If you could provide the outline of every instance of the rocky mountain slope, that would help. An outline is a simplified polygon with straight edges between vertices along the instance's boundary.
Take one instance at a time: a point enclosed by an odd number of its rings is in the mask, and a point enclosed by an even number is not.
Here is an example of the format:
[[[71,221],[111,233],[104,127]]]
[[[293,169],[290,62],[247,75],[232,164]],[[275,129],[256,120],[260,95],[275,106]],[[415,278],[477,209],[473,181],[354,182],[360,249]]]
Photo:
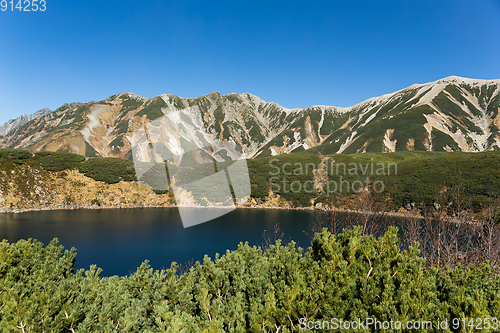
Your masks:
[[[104,101],[66,104],[54,111],[30,120],[13,130],[7,131],[0,138],[0,148],[25,148],[31,151],[67,151],[90,156],[131,158],[135,132],[156,119],[163,124],[165,133],[161,138],[165,148],[178,164],[190,157],[195,159],[204,154],[216,158],[225,155],[235,155],[247,158],[276,155],[310,149],[324,153],[389,152],[405,150],[448,151],[480,151],[500,149],[500,80],[479,80],[456,77],[449,77],[432,83],[414,85],[394,93],[372,98],[348,108],[328,106],[313,106],[306,109],[287,109],[248,93],[222,95],[216,92],[198,98],[183,98],[167,94],[148,99],[131,93],[123,93],[112,96]]]
[[[0,212],[14,212],[34,210],[74,209],[81,208],[91,209],[96,208],[120,208],[143,207],[166,207],[172,205],[173,199],[167,194],[157,194],[142,187],[136,182],[122,182],[114,184],[109,184],[89,178],[75,170],[67,170],[63,172],[49,172],[37,166],[21,165],[9,165],[0,168]]]
[[[424,84],[416,84],[400,91],[367,100],[348,109],[349,121],[343,130],[336,131],[320,148],[325,153],[350,153],[371,151],[376,152],[391,152],[405,150],[449,151],[461,151],[472,152],[500,149],[500,80],[482,80],[468,79],[452,76],[435,82]]]
[[[52,112],[52,110],[47,108],[44,108],[30,115],[23,114],[17,118],[9,120],[9,121],[4,124],[0,126],[0,136],[2,136],[8,134],[13,131],[25,124],[31,120],[38,118]]]

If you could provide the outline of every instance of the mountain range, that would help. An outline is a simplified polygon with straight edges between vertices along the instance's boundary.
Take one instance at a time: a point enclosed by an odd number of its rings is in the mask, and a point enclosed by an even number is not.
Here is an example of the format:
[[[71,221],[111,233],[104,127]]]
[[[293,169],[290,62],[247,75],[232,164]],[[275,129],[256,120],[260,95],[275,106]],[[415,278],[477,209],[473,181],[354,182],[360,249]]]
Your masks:
[[[47,108],[44,108],[30,115],[24,114],[18,117],[19,118],[12,119],[0,126],[0,136],[2,136],[11,132],[30,121],[34,119],[42,116],[52,112],[52,110]]]
[[[30,151],[67,151],[91,157],[110,157],[131,158],[135,132],[158,118],[164,119],[168,132],[162,141],[171,154],[179,157],[176,163],[181,164],[186,152],[204,151],[215,158],[222,153],[247,158],[276,155],[305,150],[327,154],[339,153],[388,152],[410,150],[475,152],[500,149],[500,80],[480,80],[452,76],[437,81],[424,84],[416,84],[396,92],[372,98],[348,108],[318,105],[307,108],[288,109],[272,102],[267,102],[249,93],[220,95],[217,91],[201,97],[185,98],[167,94],[148,99],[132,93],[119,93],[99,102],[73,103],[65,104],[54,111],[43,109],[30,116],[23,115],[0,126],[0,148],[24,148]]]

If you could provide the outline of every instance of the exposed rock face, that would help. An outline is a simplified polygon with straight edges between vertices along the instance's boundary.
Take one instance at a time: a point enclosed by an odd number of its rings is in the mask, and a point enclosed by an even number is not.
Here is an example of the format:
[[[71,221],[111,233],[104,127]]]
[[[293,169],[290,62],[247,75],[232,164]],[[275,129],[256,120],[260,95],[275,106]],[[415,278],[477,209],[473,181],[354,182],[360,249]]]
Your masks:
[[[52,112],[52,110],[47,108],[44,108],[30,115],[28,115],[24,114],[19,117],[15,119],[12,119],[0,126],[0,136],[6,135],[20,127],[30,121],[30,120],[38,118]]]
[[[122,182],[114,184],[107,184],[103,182],[99,182],[87,177],[75,170],[68,170],[60,172],[49,172],[37,167],[23,165],[0,169],[0,212],[6,212],[16,210],[72,209],[77,208],[117,208],[163,206],[169,206],[175,201],[168,194],[158,195],[141,187],[137,182]]]
[[[166,129],[160,138],[168,151],[178,163],[188,159],[201,160],[207,153],[212,159],[224,155],[236,155],[247,158],[284,154],[307,149],[324,153],[389,152],[405,150],[476,151],[500,149],[500,80],[478,80],[455,77],[450,77],[430,83],[414,85],[394,93],[372,98],[348,108],[325,106],[315,106],[305,109],[287,109],[250,94],[226,94],[212,93],[198,98],[182,98],[167,94],[148,99],[131,93],[116,94],[101,102],[94,102],[65,104],[53,112],[44,111],[16,123],[7,123],[1,127],[5,134],[0,139],[0,148],[26,148],[31,151],[50,150],[54,151],[61,150],[82,154],[90,157],[113,157],[130,158],[134,133],[153,120],[162,118]]]
[[[37,166],[19,165],[2,166],[0,173],[0,213],[9,212],[72,209],[131,208],[144,207],[170,207],[177,204],[171,193],[158,194],[141,186],[137,181],[127,182],[123,181],[113,184],[108,184],[94,180],[85,176],[76,170],[67,170],[59,172],[53,172],[47,171]],[[270,191],[264,201],[252,199],[240,204],[239,207],[284,208],[291,208],[293,204]],[[194,201],[192,206],[199,206]],[[184,194],[190,196],[189,191]]]

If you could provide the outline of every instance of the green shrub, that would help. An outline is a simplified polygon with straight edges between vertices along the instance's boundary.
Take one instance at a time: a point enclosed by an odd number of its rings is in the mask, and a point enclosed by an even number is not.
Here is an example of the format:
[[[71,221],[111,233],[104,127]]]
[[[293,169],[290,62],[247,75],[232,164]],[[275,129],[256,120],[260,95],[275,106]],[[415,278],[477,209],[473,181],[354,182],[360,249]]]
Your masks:
[[[0,164],[1,164],[6,161],[10,161],[17,164],[22,164],[24,160],[28,159],[32,157],[32,153],[26,150],[16,149],[0,149]]]
[[[101,181],[109,184],[116,183],[122,180],[127,181],[136,180],[135,171],[132,161],[116,158],[111,158],[92,158],[82,163],[79,167],[79,171],[86,176],[98,181]]]
[[[500,197],[500,177],[497,172],[500,164],[500,151],[493,151],[474,153],[456,152],[450,153],[442,152],[402,151],[393,153],[333,154],[329,156],[328,165],[329,181],[339,182],[340,175],[336,174],[336,165],[346,165],[347,171],[351,164],[366,166],[374,165],[375,171],[379,162],[386,166],[390,163],[397,164],[397,174],[372,175],[368,172],[371,182],[379,180],[384,183],[384,191],[374,194],[374,201],[387,204],[386,209],[396,211],[413,203],[423,210],[431,211],[435,209],[435,203],[440,200],[455,201],[453,194],[460,192],[460,206],[470,207],[476,212],[487,206],[490,201]],[[351,190],[342,192],[326,198],[313,191],[292,192],[290,184],[296,182],[303,185],[314,179],[313,173],[305,168],[311,162],[317,167],[320,162],[319,157],[306,151],[271,157],[259,158],[248,161],[248,167],[251,178],[252,198],[264,200],[271,189],[297,206],[303,205],[310,206],[310,200],[331,199],[341,201],[356,194]],[[359,180],[364,184],[367,175],[343,173],[343,169],[339,168],[342,178],[350,183]],[[305,171],[294,174],[295,163],[301,164]],[[283,173],[284,163],[289,163],[286,168],[289,175]],[[284,191],[285,180],[288,191]],[[335,160],[333,169],[331,162]]]
[[[0,332],[19,332],[24,325],[25,332],[260,332],[312,332],[304,329],[304,319],[313,324],[337,318],[347,321],[364,321],[368,318],[375,318],[379,321],[431,321],[434,325],[427,332],[442,332],[437,327],[437,320],[448,320],[449,327],[454,318],[499,318],[500,278],[492,275],[491,268],[486,264],[476,267],[448,269],[435,266],[425,269],[425,258],[419,257],[418,243],[404,251],[399,250],[398,228],[391,227],[381,238],[363,234],[362,227],[353,227],[336,236],[324,230],[316,235],[305,253],[292,242],[284,247],[279,240],[264,251],[260,248],[240,243],[237,249],[211,259],[206,255],[202,263],[198,262],[187,272],[179,274],[177,264],[173,263],[168,270],[154,271],[146,261],[130,276],[100,277],[101,269],[91,266],[89,270],[74,272],[75,251],[66,251],[54,240],[44,248],[40,242],[29,240],[10,244],[4,240],[0,245]],[[370,327],[366,331],[384,331]]]
[[[36,152],[34,158],[35,160],[39,161],[43,169],[50,171],[60,171],[68,169],[73,169],[78,168],[81,163],[85,160],[84,156],[72,153],[64,152],[56,152],[44,151],[42,152]]]

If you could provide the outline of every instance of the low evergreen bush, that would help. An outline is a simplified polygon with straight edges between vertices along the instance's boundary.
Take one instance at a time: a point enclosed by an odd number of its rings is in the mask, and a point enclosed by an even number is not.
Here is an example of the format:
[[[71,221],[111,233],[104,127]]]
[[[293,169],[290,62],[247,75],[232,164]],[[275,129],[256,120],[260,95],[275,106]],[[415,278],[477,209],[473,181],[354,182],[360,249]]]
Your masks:
[[[396,228],[390,228],[381,238],[363,234],[361,227],[355,227],[335,236],[324,230],[316,235],[305,253],[292,242],[284,246],[278,241],[266,250],[240,243],[238,249],[212,259],[206,256],[203,263],[198,262],[185,273],[179,274],[177,264],[173,263],[168,270],[154,271],[146,261],[130,276],[99,277],[101,270],[92,265],[89,270],[74,271],[75,250],[65,251],[56,239],[45,247],[36,240],[23,240],[10,244],[6,241],[0,242],[0,331],[9,332],[61,332],[277,332],[313,332],[309,329],[303,330],[305,323],[311,327],[335,318],[347,321],[363,321],[372,318],[382,321],[427,321],[433,323],[428,332],[459,332],[451,326],[453,319],[497,318],[500,314],[500,277],[494,277],[488,264],[450,269],[434,266],[425,269],[425,258],[420,257],[417,242],[406,251],[400,251]],[[437,322],[447,320],[449,330],[438,329]],[[395,331],[371,327],[361,332]],[[491,332],[499,331],[492,327],[480,331]]]
[[[136,179],[134,164],[132,161],[116,158],[91,158],[80,164],[79,171],[86,176],[98,181],[101,181],[110,184],[116,183],[122,180],[127,181],[132,181]]]
[[[0,149],[0,165],[7,161],[10,161],[17,164],[22,164],[24,160],[28,159],[32,157],[32,153],[26,150],[16,149]]]
[[[64,152],[58,152],[43,151],[35,153],[34,159],[39,161],[42,168],[48,171],[60,171],[68,169],[73,169],[77,168],[85,160],[84,156],[72,153]]]

